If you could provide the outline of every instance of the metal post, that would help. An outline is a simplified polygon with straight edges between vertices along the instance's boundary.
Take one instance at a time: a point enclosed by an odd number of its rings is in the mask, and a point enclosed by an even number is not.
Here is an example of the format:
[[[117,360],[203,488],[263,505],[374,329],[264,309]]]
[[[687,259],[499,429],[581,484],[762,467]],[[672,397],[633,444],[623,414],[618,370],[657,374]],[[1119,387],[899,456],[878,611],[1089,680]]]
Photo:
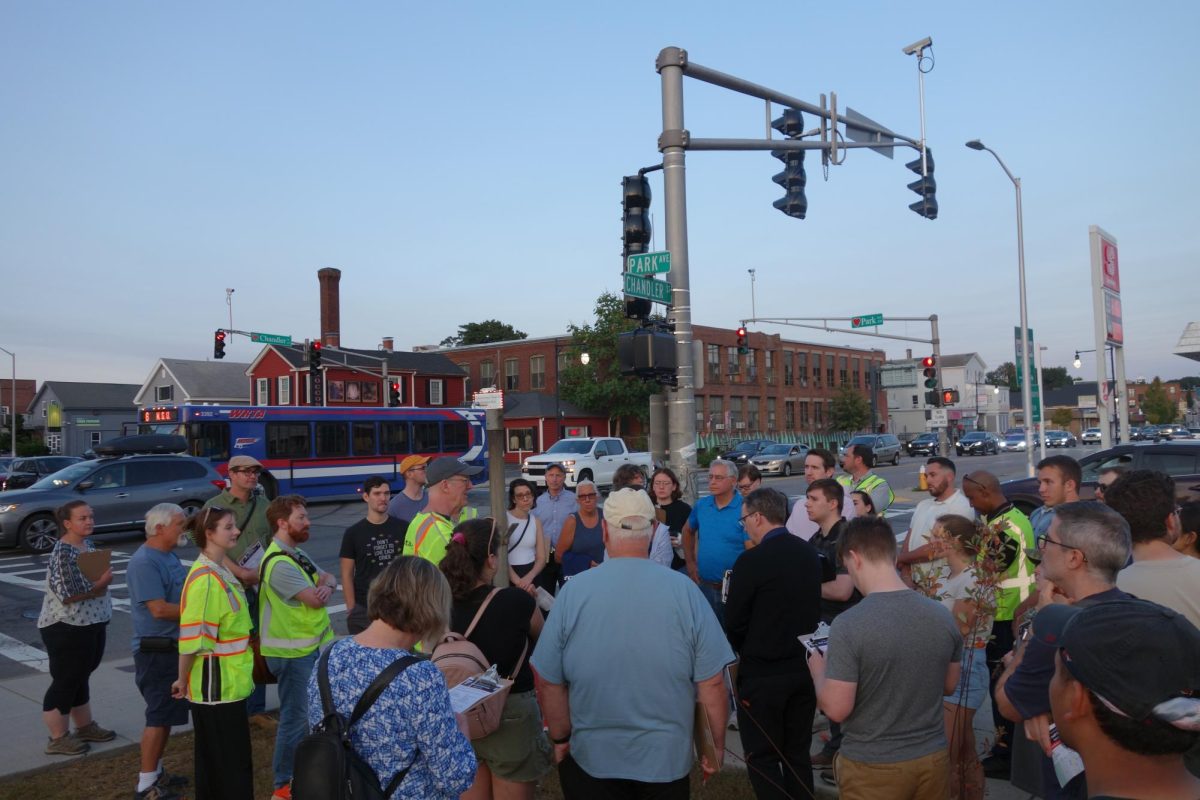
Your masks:
[[[488,452],[489,488],[490,508],[496,531],[500,537],[497,572],[493,580],[494,585],[500,587],[509,587],[508,564],[508,534],[507,507],[505,485],[504,438],[503,409],[486,409],[485,420]]]
[[[1119,441],[1130,442],[1129,408],[1123,349],[1113,346],[1113,369],[1115,381],[1114,398],[1118,398],[1118,390],[1120,399],[1117,403],[1117,413],[1118,435]]]
[[[756,271],[753,267],[747,270],[750,276],[751,284],[752,317],[752,318],[757,316],[756,311],[755,282],[756,276]]]
[[[656,65],[661,76],[663,129],[660,145],[663,155],[666,222],[666,246],[672,257],[672,269],[669,275],[673,290],[673,300],[668,321],[673,324],[677,349],[677,386],[668,393],[668,432],[669,463],[684,487],[692,487],[690,476],[695,466],[696,440],[691,308],[687,234],[683,90],[683,69],[687,59],[686,52],[677,47],[667,47],[660,52]]]
[[[17,385],[15,361],[15,353],[4,348],[0,347],[0,351],[10,355],[12,363],[12,375],[11,394],[9,407],[10,415],[10,456],[15,459],[17,454],[16,450],[17,430]]]
[[[667,399],[665,394],[654,394],[649,397],[649,426],[648,447],[654,463],[665,462],[669,453],[668,442],[668,426]]]
[[[1039,461],[1046,459],[1045,442],[1045,388],[1043,380],[1042,362],[1041,353],[1045,348],[1035,342],[1035,349],[1037,384],[1039,388],[1039,399],[1038,404],[1041,415],[1041,421],[1038,425],[1038,435]]]
[[[1032,442],[1032,413],[1029,338],[1023,234],[1023,218],[1021,184],[1020,178],[1012,177],[1016,192],[1016,202],[1019,278],[1020,315],[1023,381],[1022,382],[1022,400],[1025,411],[1025,434],[1028,477],[1035,477]]]
[[[942,370],[940,354],[940,339],[938,331],[938,318],[935,313],[929,317],[931,328],[931,347],[935,363],[935,371],[937,378],[937,385],[935,390],[939,401],[938,407],[940,407],[943,391]],[[941,457],[949,457],[948,422],[946,426],[936,427],[938,438],[938,452]]]

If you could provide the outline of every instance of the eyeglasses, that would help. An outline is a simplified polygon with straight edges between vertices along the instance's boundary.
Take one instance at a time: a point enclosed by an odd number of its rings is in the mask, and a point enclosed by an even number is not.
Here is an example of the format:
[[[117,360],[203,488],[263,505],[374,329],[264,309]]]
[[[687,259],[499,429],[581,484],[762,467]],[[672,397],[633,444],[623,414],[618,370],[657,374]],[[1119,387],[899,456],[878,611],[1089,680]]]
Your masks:
[[[1080,552],[1085,562],[1087,561],[1086,555],[1082,549],[1068,544],[1051,539],[1048,533],[1038,534],[1035,541],[1036,546],[1039,551],[1044,551],[1047,544],[1052,544],[1067,549],[1073,549]]]
[[[753,488],[754,484],[752,483],[739,483],[737,486],[738,489],[742,491],[747,491]]]
[[[739,522],[744,525],[746,519],[757,514],[762,513],[757,511],[752,511],[747,514],[739,518]]]
[[[261,468],[255,467],[244,467],[232,469],[229,471],[236,474],[244,474],[258,476],[262,472]]]
[[[533,497],[533,492],[525,491],[523,492],[517,492],[513,495],[515,499],[529,499]]]
[[[594,500],[598,497],[597,493],[593,492],[594,493],[581,493],[577,494],[577,500]]]

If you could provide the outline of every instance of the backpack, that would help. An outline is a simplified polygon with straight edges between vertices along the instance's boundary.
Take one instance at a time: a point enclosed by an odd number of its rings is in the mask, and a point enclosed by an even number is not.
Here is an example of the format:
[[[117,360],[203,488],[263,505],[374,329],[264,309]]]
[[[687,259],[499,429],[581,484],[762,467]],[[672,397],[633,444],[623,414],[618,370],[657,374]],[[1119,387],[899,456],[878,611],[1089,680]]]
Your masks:
[[[409,666],[422,659],[412,655],[401,657],[384,669],[367,688],[356,704],[348,722],[337,711],[333,703],[328,674],[330,647],[323,652],[318,661],[318,683],[324,716],[308,735],[301,739],[295,751],[295,763],[291,796],[296,800],[388,800],[404,779],[412,765],[400,770],[385,788],[380,786],[379,779],[372,767],[355,752],[350,741],[350,730],[365,714],[394,679]]]
[[[468,639],[499,589],[494,587],[482,604],[464,634],[448,633],[438,642],[431,654],[431,661],[442,673],[451,689],[469,679],[480,676],[489,669],[489,661],[475,644]],[[528,647],[527,640],[510,678],[500,680],[500,688],[478,703],[463,712],[469,723],[469,738],[474,741],[488,736],[499,728],[505,704],[515,677],[522,667]]]

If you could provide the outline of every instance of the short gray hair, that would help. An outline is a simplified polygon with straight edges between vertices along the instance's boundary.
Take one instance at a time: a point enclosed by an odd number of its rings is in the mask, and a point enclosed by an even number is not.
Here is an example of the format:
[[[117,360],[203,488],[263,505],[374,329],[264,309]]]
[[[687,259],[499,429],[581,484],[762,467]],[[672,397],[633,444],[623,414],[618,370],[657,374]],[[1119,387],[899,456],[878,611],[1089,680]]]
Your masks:
[[[710,472],[715,467],[720,467],[724,469],[728,477],[732,479],[736,479],[738,475],[738,467],[734,462],[727,460],[718,458],[713,460],[709,465]]]
[[[170,524],[174,518],[179,517],[187,520],[187,514],[179,505],[171,503],[161,503],[152,507],[145,515],[145,527],[146,537],[150,538],[154,536],[159,525],[165,526]]]
[[[1059,520],[1058,533],[1064,545],[1080,550],[1086,556],[1088,569],[1094,575],[1111,585],[1115,585],[1118,572],[1127,565],[1131,551],[1131,535],[1128,523],[1120,514],[1105,505],[1089,501],[1078,501],[1055,506],[1054,517]]]
[[[579,489],[585,486],[590,486],[599,493],[599,489],[593,481],[589,479],[584,479],[577,482],[574,489],[577,494]]]
[[[786,496],[778,490],[771,488],[759,488],[749,493],[743,501],[744,514],[759,513],[769,522],[778,526],[784,525],[788,515],[787,508],[788,502]]]

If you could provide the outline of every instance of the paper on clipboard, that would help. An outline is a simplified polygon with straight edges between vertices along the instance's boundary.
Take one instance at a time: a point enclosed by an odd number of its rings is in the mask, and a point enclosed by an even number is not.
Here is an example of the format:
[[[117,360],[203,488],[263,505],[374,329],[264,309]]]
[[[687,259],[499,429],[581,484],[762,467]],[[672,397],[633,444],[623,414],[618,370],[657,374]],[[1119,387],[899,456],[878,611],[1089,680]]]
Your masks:
[[[78,554],[76,563],[84,577],[90,582],[95,583],[110,568],[111,550],[97,550]]]
[[[712,727],[703,703],[697,700],[694,707],[693,739],[697,758],[706,760],[709,765],[715,765],[719,763],[713,735]]]
[[[261,542],[256,542],[244,551],[239,561],[239,565],[247,569],[257,570],[265,552]]]
[[[500,691],[507,685],[511,685],[511,681],[503,680],[498,684],[478,682],[474,679],[469,679],[449,689],[451,707],[455,713],[462,713],[477,705],[495,693]]]

